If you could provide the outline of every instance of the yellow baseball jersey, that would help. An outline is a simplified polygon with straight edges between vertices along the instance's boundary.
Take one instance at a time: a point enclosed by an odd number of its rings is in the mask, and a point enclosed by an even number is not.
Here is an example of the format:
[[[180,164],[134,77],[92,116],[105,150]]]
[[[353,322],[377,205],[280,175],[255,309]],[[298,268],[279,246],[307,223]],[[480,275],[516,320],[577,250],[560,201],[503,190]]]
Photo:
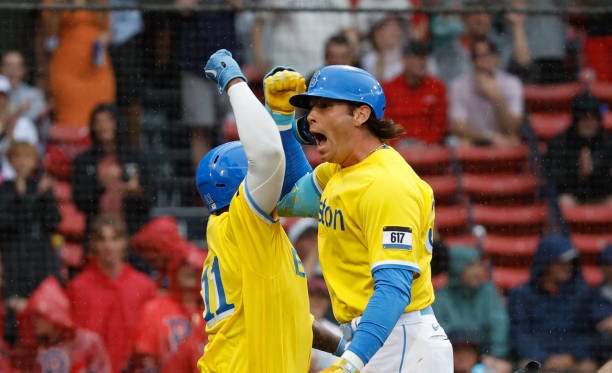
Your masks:
[[[432,188],[416,174],[399,153],[389,146],[373,153],[360,163],[344,168],[332,163],[323,163],[316,168],[314,173],[315,181],[322,190],[319,209],[319,257],[322,270],[329,289],[334,315],[339,322],[344,323],[362,315],[374,289],[373,271],[380,268],[406,268],[413,271],[412,298],[405,312],[423,309],[434,301],[430,264],[432,253],[433,227],[435,215]]]
[[[202,276],[202,294],[205,305],[204,317],[209,340],[197,365],[201,372],[226,372],[231,373],[250,372],[283,373],[308,371],[313,337],[306,278],[303,266],[277,218],[261,213],[255,205],[249,203],[242,183],[230,204],[229,211],[218,216],[211,214],[207,227],[208,256],[205,261]]]

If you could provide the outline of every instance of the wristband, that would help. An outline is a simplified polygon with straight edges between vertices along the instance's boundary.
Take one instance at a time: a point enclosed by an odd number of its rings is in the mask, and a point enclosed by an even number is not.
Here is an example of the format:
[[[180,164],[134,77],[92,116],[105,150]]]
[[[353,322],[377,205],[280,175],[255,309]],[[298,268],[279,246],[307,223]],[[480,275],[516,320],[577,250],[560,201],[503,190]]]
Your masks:
[[[332,354],[339,357],[345,352],[346,348],[346,339],[343,337],[341,337],[341,338],[338,345],[336,351]]]
[[[364,365],[365,365],[359,357],[355,354],[349,350],[346,350],[342,355],[340,361],[340,366],[344,368],[347,372],[358,372],[363,369]]]
[[[295,113],[285,114],[273,111],[266,103],[265,107],[271,115],[279,129],[279,130],[283,131],[284,130],[288,130],[293,128],[293,124]]]

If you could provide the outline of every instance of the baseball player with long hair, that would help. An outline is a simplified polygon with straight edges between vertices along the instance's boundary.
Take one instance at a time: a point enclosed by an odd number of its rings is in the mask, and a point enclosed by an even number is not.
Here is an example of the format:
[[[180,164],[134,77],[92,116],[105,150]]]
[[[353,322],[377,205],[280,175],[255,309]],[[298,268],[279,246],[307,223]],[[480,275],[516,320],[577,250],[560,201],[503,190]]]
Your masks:
[[[318,327],[310,314],[306,278],[302,264],[279,222],[276,210],[285,174],[285,159],[280,136],[273,119],[249,88],[238,65],[227,50],[219,50],[211,56],[205,67],[206,76],[217,82],[219,93],[227,92],[234,112],[241,141],[230,142],[212,149],[199,163],[196,178],[197,188],[210,214],[206,230],[206,237],[209,251],[202,272],[202,294],[205,306],[204,317],[209,341],[197,364],[201,372],[219,372],[306,373],[309,367],[310,353],[312,347],[339,354],[343,352],[343,344],[340,338]],[[290,95],[305,91],[304,79],[293,81],[285,85],[281,81],[269,84],[265,91],[269,94]]]
[[[393,121],[384,119],[385,97],[379,82],[370,74],[362,69],[340,65],[322,67],[313,75],[307,92],[293,96],[282,104],[275,104],[288,110],[293,106],[307,109],[306,121],[293,122],[297,137],[282,136],[287,157],[286,183],[295,187],[278,203],[281,216],[318,216],[319,259],[332,302],[333,313],[352,342],[334,365],[322,371],[335,373],[358,372],[453,372],[452,347],[443,329],[437,322],[431,306],[434,300],[430,263],[432,257],[435,210],[432,188],[419,177],[398,152],[385,143],[403,131]],[[297,139],[315,146],[323,161],[313,172],[296,172],[306,168]]]

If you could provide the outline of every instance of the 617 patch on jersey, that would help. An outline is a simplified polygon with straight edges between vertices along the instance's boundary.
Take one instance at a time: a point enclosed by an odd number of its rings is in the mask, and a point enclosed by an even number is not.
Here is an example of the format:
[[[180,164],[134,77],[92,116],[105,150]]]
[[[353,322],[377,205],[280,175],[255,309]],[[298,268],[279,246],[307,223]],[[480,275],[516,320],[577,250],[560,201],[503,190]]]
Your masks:
[[[383,249],[397,249],[412,250],[412,230],[410,227],[390,226],[384,226],[383,229]]]

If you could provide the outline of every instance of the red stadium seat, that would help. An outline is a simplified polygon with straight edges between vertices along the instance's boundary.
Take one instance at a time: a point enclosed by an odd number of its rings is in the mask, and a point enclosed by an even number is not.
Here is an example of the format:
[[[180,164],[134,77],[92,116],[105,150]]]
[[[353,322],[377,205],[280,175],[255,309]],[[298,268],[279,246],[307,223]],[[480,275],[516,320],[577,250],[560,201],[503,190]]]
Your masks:
[[[43,162],[45,170],[48,174],[58,179],[67,181],[71,179],[72,165],[72,159],[57,145],[50,143],[46,148],[45,154],[43,158]]]
[[[592,94],[608,105],[612,107],[612,83],[606,82],[595,82],[591,84],[591,90]]]
[[[435,226],[442,237],[462,235],[467,232],[469,219],[468,215],[468,211],[466,207],[462,205],[456,205],[454,206],[444,206],[436,207],[435,216]]]
[[[570,231],[574,233],[601,233],[612,232],[612,205],[606,204],[589,204],[587,205],[563,206],[561,209],[563,217],[570,227]]]
[[[495,147],[486,147],[464,146],[457,148],[457,159],[462,170],[467,173],[517,173],[526,170],[528,166],[529,149],[527,145],[517,145],[519,146]]]
[[[601,270],[598,265],[583,265],[582,268],[582,273],[585,280],[589,285],[589,286],[593,287],[597,286],[601,284],[604,278],[603,274]]]
[[[575,94],[581,90],[582,86],[580,83],[572,82],[572,83],[537,85],[524,84],[524,96],[528,112],[560,111],[564,111],[571,107],[571,102]]]
[[[599,255],[605,246],[612,243],[612,231],[607,233],[597,234],[593,234],[575,233],[571,234],[571,239],[573,244],[576,248],[581,254],[594,255]]]
[[[447,173],[450,167],[451,154],[449,148],[442,146],[437,146],[433,145],[425,148],[419,147],[407,147],[397,149],[398,151],[410,165],[420,176],[429,175],[438,175]]]
[[[458,181],[455,175],[449,174],[451,175],[427,175],[422,178],[432,187],[437,207],[438,206],[452,204],[458,202]]]
[[[541,234],[547,220],[548,211],[546,205],[542,204],[536,204],[532,205],[512,206],[492,206],[476,205],[472,207],[472,216],[474,223],[483,225],[489,233],[503,235],[526,235]]]
[[[542,141],[547,141],[567,130],[571,121],[571,115],[568,110],[567,112],[557,113],[533,113],[529,114],[529,119],[532,127],[538,139]]]
[[[494,267],[493,270],[492,277],[493,281],[497,286],[500,291],[505,292],[528,281],[530,277],[530,268],[526,267]]]
[[[85,215],[80,212],[73,203],[69,202],[58,203],[58,207],[61,217],[61,221],[57,230],[61,234],[72,240],[80,240],[85,232],[86,224],[86,220]]]
[[[65,265],[69,267],[74,267],[76,268],[81,266],[83,262],[83,257],[84,253],[82,244],[71,242],[66,242],[60,249],[60,257]]]
[[[54,123],[50,126],[49,133],[49,142],[56,144],[65,152],[67,156],[73,159],[79,154],[90,147],[89,127],[78,127]]]
[[[73,201],[72,200],[72,194],[71,185],[69,182],[61,181],[57,181],[54,186],[55,196],[57,200],[58,203],[69,202]]]
[[[497,175],[494,177],[484,174],[465,174],[461,177],[463,189],[471,202],[489,204],[522,204],[533,203],[536,199],[538,187],[538,183],[537,179],[533,173],[523,173],[519,174]]]
[[[603,121],[604,123],[604,129],[609,132],[612,132],[612,111],[607,111],[609,112],[605,113]]]
[[[483,249],[486,255],[490,257],[493,261],[494,265],[499,266],[529,266],[535,253],[540,237],[539,235],[521,236],[501,236],[488,234],[483,238]]]
[[[477,240],[475,236],[470,234],[471,235],[449,236],[442,236],[443,240],[447,246],[452,247],[458,246],[462,246],[477,247]]]

